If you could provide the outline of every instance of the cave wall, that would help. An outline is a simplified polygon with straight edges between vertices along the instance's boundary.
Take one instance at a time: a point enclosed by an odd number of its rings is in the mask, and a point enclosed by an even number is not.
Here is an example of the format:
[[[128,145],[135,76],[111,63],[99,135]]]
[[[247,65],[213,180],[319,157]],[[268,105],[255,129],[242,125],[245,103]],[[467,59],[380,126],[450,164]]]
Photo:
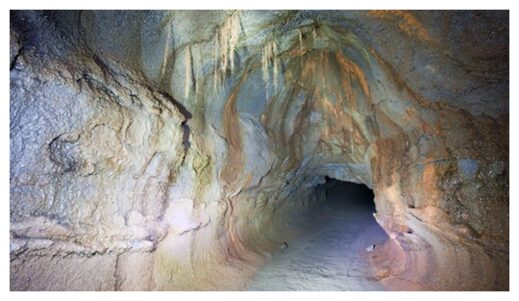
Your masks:
[[[11,12],[10,156],[11,290],[99,290],[240,289],[282,239],[281,235],[319,206],[324,196],[314,188],[324,181],[324,176],[364,184],[375,191],[376,219],[392,239],[379,251],[387,261],[372,263],[381,280],[389,289],[508,289],[508,12],[375,11],[107,11]]]

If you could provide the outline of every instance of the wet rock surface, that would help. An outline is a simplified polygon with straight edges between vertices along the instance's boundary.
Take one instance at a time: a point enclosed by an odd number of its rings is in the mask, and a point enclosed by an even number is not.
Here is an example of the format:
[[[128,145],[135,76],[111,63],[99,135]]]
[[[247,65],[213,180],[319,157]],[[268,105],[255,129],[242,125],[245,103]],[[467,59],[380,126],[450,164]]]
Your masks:
[[[11,290],[205,290],[244,289],[271,253],[300,222],[322,208],[324,195],[318,187],[327,177],[366,185],[375,191],[376,220],[391,239],[370,253],[373,272],[384,289],[508,290],[509,223],[508,70],[508,12],[460,11],[128,11],[11,11],[10,41],[10,218]]]

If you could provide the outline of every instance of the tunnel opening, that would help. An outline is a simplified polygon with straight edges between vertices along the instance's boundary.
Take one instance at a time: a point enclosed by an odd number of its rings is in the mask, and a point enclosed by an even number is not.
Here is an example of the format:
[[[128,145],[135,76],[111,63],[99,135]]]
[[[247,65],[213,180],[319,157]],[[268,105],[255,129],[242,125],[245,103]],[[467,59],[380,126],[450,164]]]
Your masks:
[[[371,210],[374,214],[376,210],[374,199],[374,191],[365,185],[356,183],[343,181],[325,176],[325,181],[324,186],[326,203],[327,205],[350,206],[361,206],[367,210]]]
[[[323,194],[320,210],[315,210],[302,227],[301,232],[296,239],[284,241],[280,246],[280,250],[274,253],[271,259],[256,275],[249,289],[254,290],[382,290],[381,283],[374,281],[373,270],[368,261],[369,254],[388,240],[387,234],[375,219],[374,214],[376,210],[373,191],[365,185],[342,181],[326,176],[325,183],[316,186],[316,191]]]
[[[363,184],[339,180],[325,175],[325,183],[316,188],[324,190],[324,199],[322,213],[328,220],[326,223],[329,227],[338,227],[345,233],[339,233],[337,238],[343,244],[349,244],[355,246],[350,250],[358,254],[363,255],[364,251],[369,253],[386,242],[389,238],[385,231],[378,223],[375,218],[376,211],[375,196],[373,190]]]

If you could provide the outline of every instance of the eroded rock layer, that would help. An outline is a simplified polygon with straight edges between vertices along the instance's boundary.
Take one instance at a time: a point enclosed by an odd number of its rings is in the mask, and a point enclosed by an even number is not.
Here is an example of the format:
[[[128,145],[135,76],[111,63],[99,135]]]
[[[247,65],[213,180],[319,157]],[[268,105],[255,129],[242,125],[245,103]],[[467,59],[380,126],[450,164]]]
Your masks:
[[[11,290],[199,290],[242,289],[273,248],[323,201],[322,191],[316,188],[327,177],[364,184],[375,191],[376,219],[392,239],[382,248],[376,248],[371,259],[374,275],[389,289],[508,290],[508,16],[507,12],[301,11],[112,11],[11,12],[10,139]]]

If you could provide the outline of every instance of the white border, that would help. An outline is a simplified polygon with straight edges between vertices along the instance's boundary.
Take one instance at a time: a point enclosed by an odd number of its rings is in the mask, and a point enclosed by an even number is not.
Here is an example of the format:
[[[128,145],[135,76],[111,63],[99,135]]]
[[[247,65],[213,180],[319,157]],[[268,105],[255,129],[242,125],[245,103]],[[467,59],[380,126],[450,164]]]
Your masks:
[[[80,1],[46,0],[47,1],[35,0],[25,0],[21,1],[12,1],[9,8],[12,9],[187,9],[185,10],[198,9],[208,10],[217,9],[312,9],[347,9],[352,10],[357,9],[509,9],[511,1],[496,0],[492,1],[474,0],[470,1],[462,0],[445,0],[427,1],[399,0],[395,1],[383,0],[364,0],[360,1],[346,0],[305,0],[293,1],[271,0],[250,1],[224,0],[191,0],[187,1],[179,0],[157,0],[135,1],[131,2],[98,0]]]

